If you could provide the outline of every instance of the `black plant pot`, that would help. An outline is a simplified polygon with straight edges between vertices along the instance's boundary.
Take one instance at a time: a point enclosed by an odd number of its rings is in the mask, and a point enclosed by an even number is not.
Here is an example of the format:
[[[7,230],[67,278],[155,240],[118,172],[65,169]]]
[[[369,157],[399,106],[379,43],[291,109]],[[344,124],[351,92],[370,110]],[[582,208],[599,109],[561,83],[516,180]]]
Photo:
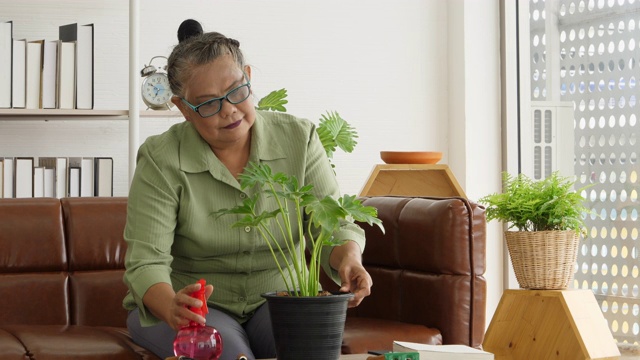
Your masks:
[[[338,360],[340,355],[348,302],[355,295],[351,294],[335,294],[328,296],[304,297],[281,296],[274,292],[261,294],[267,301],[270,313],[278,360]]]

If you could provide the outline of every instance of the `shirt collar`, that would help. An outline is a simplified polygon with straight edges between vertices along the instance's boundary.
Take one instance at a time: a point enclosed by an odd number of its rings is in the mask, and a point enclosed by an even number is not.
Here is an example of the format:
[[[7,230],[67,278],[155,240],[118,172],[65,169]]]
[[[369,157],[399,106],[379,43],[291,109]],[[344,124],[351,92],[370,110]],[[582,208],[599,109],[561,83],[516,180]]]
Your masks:
[[[190,122],[186,122],[180,140],[180,169],[185,172],[194,173],[210,171],[214,177],[221,179],[228,171],[215,155],[207,143],[199,134]],[[287,158],[279,142],[273,140],[279,138],[279,130],[268,124],[269,120],[263,115],[261,111],[256,111],[256,119],[251,129],[252,135],[250,155],[249,161],[266,161]]]

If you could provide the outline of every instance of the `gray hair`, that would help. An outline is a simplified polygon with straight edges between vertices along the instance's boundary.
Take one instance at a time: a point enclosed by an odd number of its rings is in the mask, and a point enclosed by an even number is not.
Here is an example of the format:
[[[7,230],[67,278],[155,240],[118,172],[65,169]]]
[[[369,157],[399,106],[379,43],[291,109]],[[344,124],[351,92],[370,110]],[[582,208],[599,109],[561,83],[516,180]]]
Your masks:
[[[168,59],[167,66],[168,77],[172,93],[177,96],[183,97],[184,93],[184,84],[186,80],[190,78],[192,70],[197,66],[207,64],[224,55],[231,55],[241,70],[244,70],[245,62],[237,40],[229,38],[217,32],[210,32],[190,37],[176,45]]]

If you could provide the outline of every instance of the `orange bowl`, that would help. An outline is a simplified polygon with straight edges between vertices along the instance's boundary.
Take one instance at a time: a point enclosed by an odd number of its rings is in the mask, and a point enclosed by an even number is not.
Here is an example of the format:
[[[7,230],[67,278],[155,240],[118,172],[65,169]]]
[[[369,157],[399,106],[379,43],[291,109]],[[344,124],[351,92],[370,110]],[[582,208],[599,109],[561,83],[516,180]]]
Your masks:
[[[442,156],[442,152],[410,151],[381,151],[380,154],[381,158],[385,163],[390,164],[436,164],[441,160]]]

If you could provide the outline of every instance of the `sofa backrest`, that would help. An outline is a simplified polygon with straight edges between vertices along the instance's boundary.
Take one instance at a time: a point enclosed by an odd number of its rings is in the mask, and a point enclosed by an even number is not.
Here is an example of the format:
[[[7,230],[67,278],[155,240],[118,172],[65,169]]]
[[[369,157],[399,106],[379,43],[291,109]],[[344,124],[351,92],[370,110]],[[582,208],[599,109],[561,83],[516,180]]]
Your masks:
[[[126,245],[123,239],[123,232],[126,219],[126,198],[67,198],[63,199],[39,198],[23,199],[0,199],[0,325],[19,324],[119,326],[126,327],[126,313],[121,304],[127,289],[122,280]]]
[[[0,325],[23,324],[126,326],[126,313],[121,304],[127,289],[122,280],[126,245],[122,237],[126,218],[126,198],[32,198],[28,199],[0,199]],[[373,292],[358,307],[349,310],[349,316],[372,317],[426,325],[441,330],[444,343],[456,343],[477,346],[481,344],[485,328],[486,284],[484,277],[486,253],[485,217],[483,207],[461,198],[362,197],[364,204],[376,207],[385,227],[385,235],[376,227],[361,224],[366,231],[367,242],[362,261],[374,280]],[[327,282],[323,281],[324,288],[331,288]]]
[[[121,303],[128,289],[123,281],[126,246],[123,236],[126,219],[126,197],[88,198],[65,198],[61,201],[63,212],[69,263],[69,288],[71,324],[101,326],[126,326],[127,314]]]
[[[359,224],[365,229],[367,241],[363,255],[363,263],[373,279],[372,293],[357,308],[349,309],[348,316],[370,317],[425,325],[440,330],[445,344],[465,344],[476,347],[481,345],[485,330],[486,282],[484,278],[486,253],[486,225],[484,208],[463,198],[431,198],[382,196],[378,197],[361,198],[364,205],[376,207],[385,229],[384,235],[375,225]],[[324,277],[323,288],[331,287]]]
[[[68,294],[68,269],[67,252],[62,221],[62,212],[59,199],[1,199],[0,205],[0,325],[17,324],[37,324],[64,325],[69,323]]]

